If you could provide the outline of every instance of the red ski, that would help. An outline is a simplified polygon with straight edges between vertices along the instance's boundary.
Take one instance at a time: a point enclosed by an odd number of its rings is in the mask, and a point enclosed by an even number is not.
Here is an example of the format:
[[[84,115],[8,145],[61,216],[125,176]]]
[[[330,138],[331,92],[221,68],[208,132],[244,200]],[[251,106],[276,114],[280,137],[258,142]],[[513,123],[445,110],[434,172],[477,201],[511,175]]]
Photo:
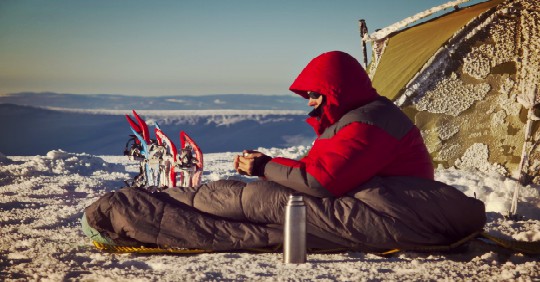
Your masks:
[[[165,186],[170,187],[176,187],[176,181],[175,164],[177,161],[177,149],[175,145],[162,131],[156,122],[155,134],[159,145],[165,147],[167,154],[163,156],[164,166],[165,172],[164,173],[168,178],[166,182]]]
[[[182,171],[180,178],[182,186],[195,187],[200,185],[202,177],[203,167],[203,155],[199,147],[192,138],[183,131],[181,131],[180,134],[181,147],[182,147],[178,162],[178,165]]]

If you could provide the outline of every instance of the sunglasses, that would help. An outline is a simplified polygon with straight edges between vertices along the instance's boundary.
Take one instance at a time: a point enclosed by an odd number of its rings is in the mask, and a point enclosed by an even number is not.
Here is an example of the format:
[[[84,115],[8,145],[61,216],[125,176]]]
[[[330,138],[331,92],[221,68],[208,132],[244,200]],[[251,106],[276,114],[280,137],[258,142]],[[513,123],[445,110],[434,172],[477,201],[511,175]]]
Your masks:
[[[318,99],[322,94],[316,92],[308,91],[307,94],[310,97],[308,98],[314,99]]]

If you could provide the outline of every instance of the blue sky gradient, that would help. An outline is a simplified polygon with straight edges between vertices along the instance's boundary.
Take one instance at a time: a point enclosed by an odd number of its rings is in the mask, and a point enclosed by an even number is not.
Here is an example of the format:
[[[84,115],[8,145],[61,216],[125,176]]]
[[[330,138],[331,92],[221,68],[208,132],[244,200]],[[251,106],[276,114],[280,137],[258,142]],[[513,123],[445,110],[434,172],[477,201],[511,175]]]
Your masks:
[[[73,0],[1,0],[0,5],[0,94],[26,91],[91,94],[101,93],[152,96],[242,93],[251,94],[287,94],[289,85],[305,65],[314,57],[325,51],[342,50],[361,60],[361,52],[358,19],[365,19],[371,32],[430,8],[448,2],[444,0],[313,1],[255,1],[241,0],[219,1],[117,1],[95,0],[91,1]],[[481,2],[472,0],[467,5]]]

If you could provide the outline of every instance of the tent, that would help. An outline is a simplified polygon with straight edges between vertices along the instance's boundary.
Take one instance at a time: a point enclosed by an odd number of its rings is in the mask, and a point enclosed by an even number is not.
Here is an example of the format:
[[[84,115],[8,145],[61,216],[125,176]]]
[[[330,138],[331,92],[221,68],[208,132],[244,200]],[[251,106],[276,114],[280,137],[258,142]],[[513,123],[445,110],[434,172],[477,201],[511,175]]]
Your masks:
[[[540,98],[540,6],[536,0],[493,0],[462,8],[455,5],[467,1],[454,1],[418,14],[389,27],[370,34],[363,34],[363,41],[371,43],[373,56],[367,70],[378,92],[392,100],[404,110],[420,129],[436,166],[478,169],[487,172],[495,172],[518,179],[523,184],[540,183],[540,134],[538,117]],[[451,11],[427,21],[405,28],[413,22],[444,9]]]

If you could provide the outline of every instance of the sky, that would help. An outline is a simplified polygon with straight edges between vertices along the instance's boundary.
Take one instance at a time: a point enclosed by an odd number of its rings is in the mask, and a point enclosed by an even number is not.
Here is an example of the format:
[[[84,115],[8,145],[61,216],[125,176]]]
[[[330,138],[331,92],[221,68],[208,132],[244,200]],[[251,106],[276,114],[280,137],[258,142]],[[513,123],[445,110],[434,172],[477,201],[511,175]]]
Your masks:
[[[449,2],[445,0],[356,0],[325,1],[275,0],[271,1],[237,0],[222,1],[212,0],[166,0],[148,1],[144,0],[120,1],[98,0],[89,1],[77,0],[0,0],[0,94],[29,91],[80,94],[117,94],[150,96],[224,94],[287,94],[291,83],[309,61],[323,52],[338,50],[346,52],[362,61],[362,53],[358,19],[365,19],[370,33],[425,10]],[[473,0],[464,5],[470,5],[481,1]]]

